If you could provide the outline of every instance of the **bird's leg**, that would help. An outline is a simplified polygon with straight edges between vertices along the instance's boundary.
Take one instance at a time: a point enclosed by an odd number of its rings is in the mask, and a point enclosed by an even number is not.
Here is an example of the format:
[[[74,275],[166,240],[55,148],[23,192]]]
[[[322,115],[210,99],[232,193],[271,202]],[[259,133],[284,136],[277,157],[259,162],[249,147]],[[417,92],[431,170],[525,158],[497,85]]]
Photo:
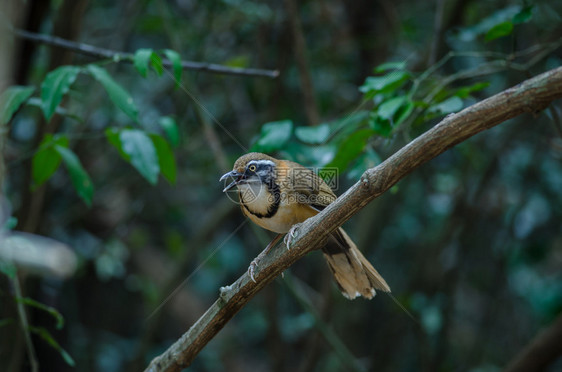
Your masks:
[[[278,234],[278,235],[273,238],[273,239],[267,246],[250,264],[248,271],[249,274],[251,279],[256,283],[257,283],[254,277],[254,273],[255,269],[258,265],[259,261],[268,253],[275,244],[279,241],[283,234]]]
[[[301,223],[296,223],[298,224],[294,224],[286,235],[284,239],[284,242],[288,250],[289,249],[292,243],[292,241],[297,235],[297,234],[296,230],[300,227]]]

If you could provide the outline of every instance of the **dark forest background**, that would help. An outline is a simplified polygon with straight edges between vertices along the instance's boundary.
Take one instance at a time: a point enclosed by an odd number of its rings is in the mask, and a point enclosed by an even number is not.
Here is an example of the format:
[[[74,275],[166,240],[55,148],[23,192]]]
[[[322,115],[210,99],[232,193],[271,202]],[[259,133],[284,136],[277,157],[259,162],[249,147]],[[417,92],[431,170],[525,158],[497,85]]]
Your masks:
[[[28,333],[42,371],[139,371],[180,337],[217,298],[220,287],[234,282],[272,238],[269,233],[245,221],[237,205],[221,192],[220,178],[245,151],[256,150],[314,167],[336,167],[339,171],[338,195],[359,179],[363,171],[376,165],[448,115],[562,63],[562,1],[437,0],[433,1],[355,1],[131,0],[8,1],[1,6],[0,102],[2,133],[2,250],[18,230],[54,239],[22,236],[32,247],[34,264],[9,261],[4,254],[0,267],[0,370],[25,372],[31,368]],[[201,352],[189,371],[502,371],[543,330],[559,323],[562,309],[562,107],[559,101],[542,112],[520,116],[464,142],[415,171],[352,218],[344,227],[389,283],[397,300],[413,315],[413,320],[387,295],[348,301],[339,293],[319,252],[307,256],[255,297]],[[179,60],[218,64],[244,72],[251,68],[279,72],[276,78],[252,74],[224,74],[180,68]],[[111,58],[94,57],[79,51],[45,44],[55,36],[118,52]],[[549,361],[546,371],[562,371],[562,358]],[[19,310],[24,309],[29,324],[23,332]],[[32,40],[34,34],[45,35],[48,41]],[[68,258],[56,261],[59,248]],[[71,247],[66,252],[56,241]]]

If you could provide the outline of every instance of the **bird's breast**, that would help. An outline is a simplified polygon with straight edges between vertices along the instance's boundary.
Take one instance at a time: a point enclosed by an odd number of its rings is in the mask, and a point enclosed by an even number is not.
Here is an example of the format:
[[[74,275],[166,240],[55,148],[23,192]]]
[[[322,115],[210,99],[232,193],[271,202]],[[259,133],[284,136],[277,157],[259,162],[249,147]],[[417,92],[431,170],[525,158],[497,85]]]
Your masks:
[[[281,194],[276,195],[269,190],[266,185],[247,184],[245,185],[239,185],[239,195],[243,213],[255,223],[259,226],[268,230],[278,233],[287,233],[294,224],[302,222],[318,213],[318,212],[308,205],[299,203]]]

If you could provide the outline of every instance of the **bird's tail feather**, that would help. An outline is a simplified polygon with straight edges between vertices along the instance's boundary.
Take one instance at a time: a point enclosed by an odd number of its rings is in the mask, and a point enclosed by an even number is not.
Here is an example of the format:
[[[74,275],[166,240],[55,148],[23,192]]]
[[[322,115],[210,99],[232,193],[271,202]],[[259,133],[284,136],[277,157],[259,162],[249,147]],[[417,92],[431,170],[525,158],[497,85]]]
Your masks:
[[[335,280],[342,293],[346,298],[351,299],[361,296],[370,299],[374,297],[377,289],[386,292],[390,292],[390,288],[383,278],[357,248],[351,239],[341,227],[332,234],[327,244],[323,249],[323,253],[332,272]]]

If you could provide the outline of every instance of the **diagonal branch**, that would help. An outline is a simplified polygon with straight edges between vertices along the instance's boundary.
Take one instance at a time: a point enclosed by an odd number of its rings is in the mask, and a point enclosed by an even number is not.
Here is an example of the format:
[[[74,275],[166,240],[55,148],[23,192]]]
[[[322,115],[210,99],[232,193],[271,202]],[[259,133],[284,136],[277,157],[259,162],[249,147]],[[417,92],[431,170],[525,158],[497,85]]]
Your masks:
[[[32,41],[66,49],[82,54],[97,58],[110,59],[132,63],[134,55],[130,53],[120,52],[83,43],[76,42],[64,39],[56,36],[39,34],[19,29],[12,30],[16,36]],[[279,70],[270,70],[250,68],[246,68],[230,67],[217,64],[189,61],[182,61],[181,65],[183,69],[187,69],[228,75],[251,76],[256,76],[274,78],[279,76]],[[162,59],[163,66],[168,68],[172,67],[172,62],[167,59]]]
[[[548,327],[544,329],[509,363],[503,372],[520,372],[541,371],[545,370],[548,366],[562,355],[562,313]]]
[[[382,194],[412,171],[450,148],[476,134],[493,127],[509,119],[524,113],[536,113],[547,107],[553,100],[562,98],[562,67],[544,73],[482,101],[459,112],[448,116],[435,126],[408,144],[381,164],[366,171],[358,182],[320,213],[304,222],[298,229],[298,234],[290,250],[280,247],[275,248],[261,262],[256,276],[257,283],[253,282],[246,273],[230,286],[221,288],[220,296],[201,318],[165,352],[152,361],[145,371],[178,371],[190,365],[194,358],[202,349],[222,328],[255,294],[296,261],[313,250],[320,248],[328,233],[340,226],[375,198]]]

